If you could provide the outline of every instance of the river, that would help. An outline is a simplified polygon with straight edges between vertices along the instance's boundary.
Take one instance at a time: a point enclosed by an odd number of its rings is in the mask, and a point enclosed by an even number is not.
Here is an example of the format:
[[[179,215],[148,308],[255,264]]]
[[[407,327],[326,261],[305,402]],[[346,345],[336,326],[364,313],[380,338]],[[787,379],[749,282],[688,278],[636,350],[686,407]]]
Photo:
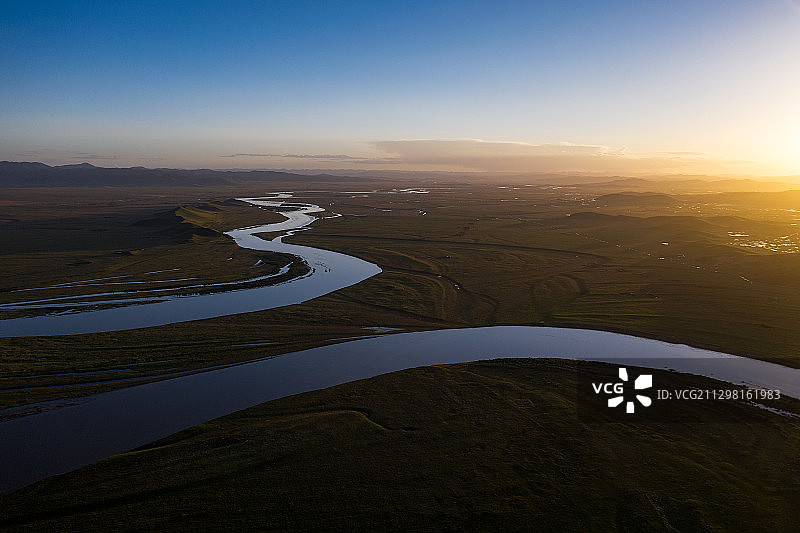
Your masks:
[[[0,423],[0,456],[3,460],[0,493],[6,493],[44,478],[72,470],[109,456],[122,453],[194,425],[270,400],[412,367],[506,357],[552,357],[604,361],[627,365],[667,368],[753,386],[780,390],[782,394],[800,398],[800,370],[760,361],[669,343],[602,331],[523,326],[499,326],[491,327],[390,334],[330,345],[105,393],[78,400],[76,404]],[[174,300],[184,319],[205,318],[297,303],[381,272],[377,266],[338,253],[282,243],[276,238],[267,249],[300,255],[313,266],[314,274],[283,285]],[[15,331],[35,335],[86,329],[85,323],[49,321],[46,317],[16,321]],[[254,234],[265,230],[265,226],[231,231],[238,244],[249,247],[262,245]],[[309,211],[290,211],[284,230],[300,228],[313,220]],[[208,310],[205,302],[220,302],[225,312]],[[124,325],[115,317],[101,327],[94,327],[91,331],[104,331],[107,324]],[[274,199],[247,199],[252,202],[274,202]],[[198,312],[190,309],[195,303],[204,308]],[[139,310],[150,304],[125,309]],[[283,296],[272,297],[274,290]]]
[[[283,243],[281,238],[310,224],[316,219],[312,215],[325,210],[315,205],[290,203],[284,201],[291,196],[284,193],[272,197],[239,199],[254,205],[273,208],[286,217],[286,221],[234,230],[226,233],[241,247],[255,250],[280,252],[297,256],[308,264],[310,271],[307,275],[274,285],[209,294],[169,297],[161,301],[108,309],[14,319],[0,320],[0,337],[63,335],[104,332],[149,327],[264,310],[303,302],[362,281],[381,272],[377,265],[337,252]],[[256,233],[286,232],[272,240],[264,240]],[[282,205],[291,208],[280,211]]]
[[[647,339],[601,331],[521,326],[496,326],[492,327],[392,334],[305,350],[240,365],[123,389],[86,398],[79,404],[0,423],[0,455],[3,459],[3,475],[0,479],[0,493],[7,492],[55,474],[69,471],[109,456],[129,450],[197,424],[270,400],[398,370],[426,365],[462,362],[502,357],[556,357],[605,361],[629,365],[665,367],[733,382],[780,389],[782,394],[800,397],[800,370],[760,361]]]

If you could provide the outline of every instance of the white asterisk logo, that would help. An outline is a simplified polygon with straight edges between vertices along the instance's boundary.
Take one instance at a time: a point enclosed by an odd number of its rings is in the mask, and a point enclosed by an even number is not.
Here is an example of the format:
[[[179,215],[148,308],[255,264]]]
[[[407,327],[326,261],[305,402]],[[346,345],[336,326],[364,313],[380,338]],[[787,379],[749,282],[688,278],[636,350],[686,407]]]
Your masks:
[[[640,390],[647,389],[652,387],[652,375],[639,375],[634,382],[634,390]],[[624,402],[624,396],[620,395],[609,399],[608,400],[608,407],[615,407]],[[646,396],[637,394],[635,397],[644,407],[650,406],[652,402],[651,398]],[[628,374],[626,368],[619,368],[619,378],[624,382],[628,382]],[[626,401],[626,413],[634,413],[635,409],[635,403],[632,401]]]

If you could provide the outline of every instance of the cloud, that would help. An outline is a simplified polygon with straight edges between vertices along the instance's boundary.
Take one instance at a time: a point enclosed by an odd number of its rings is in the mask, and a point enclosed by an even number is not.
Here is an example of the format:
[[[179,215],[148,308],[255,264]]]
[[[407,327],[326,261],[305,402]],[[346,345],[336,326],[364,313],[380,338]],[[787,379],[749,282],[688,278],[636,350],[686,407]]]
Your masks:
[[[90,162],[113,161],[114,165],[126,165],[163,166],[166,160],[170,161],[169,165],[189,168],[201,165],[216,168],[221,160],[237,161],[237,167],[250,168],[386,170],[454,171],[458,172],[475,171],[494,173],[576,173],[600,175],[713,174],[762,174],[764,169],[754,163],[717,159],[706,153],[682,151],[668,151],[643,154],[633,152],[626,147],[610,147],[597,144],[498,142],[475,139],[436,140],[432,139],[378,141],[353,144],[355,154],[337,153],[303,153],[245,152],[214,155],[202,161],[189,157],[182,159],[160,157],[153,154],[129,154],[125,155],[43,149],[16,152],[11,159],[35,160],[51,164],[66,164],[84,161]]]
[[[631,152],[627,147],[611,147],[600,145],[561,143],[534,144],[519,142],[498,142],[473,139],[440,140],[430,139],[370,141],[373,153],[367,156],[357,156],[346,154],[254,153],[236,153],[219,156],[227,158],[265,158],[273,164],[279,163],[286,168],[306,167],[312,161],[315,168],[381,169],[386,168],[409,170],[473,171],[505,173],[576,173],[602,175],[705,174],[738,174],[756,172],[754,163],[723,161],[701,152],[675,151],[644,154]]]
[[[433,167],[463,170],[498,172],[573,172],[599,174],[707,173],[733,172],[742,171],[746,163],[716,160],[706,154],[695,152],[664,152],[649,154],[638,154],[629,152],[626,147],[615,148],[599,145],[586,145],[566,143],[532,144],[517,142],[494,142],[475,139],[455,140],[401,140],[372,142],[373,146],[387,154],[396,162],[411,167]]]
[[[241,157],[281,158],[296,159],[307,159],[333,161],[352,161],[350,160],[361,161],[366,159],[364,158],[355,157],[343,154],[281,154],[259,153],[239,153],[235,154],[220,155],[220,157],[232,158]]]
[[[61,165],[74,164],[78,162],[90,162],[102,167],[102,162],[112,162],[113,167],[124,166],[153,166],[160,165],[167,158],[146,154],[102,153],[81,151],[63,150],[47,148],[40,148],[10,152],[5,156],[0,155],[0,158],[8,158],[12,160],[31,161],[36,161],[51,165]]]
[[[87,152],[66,152],[58,150],[24,150],[15,154],[19,157],[26,157],[30,156],[39,157],[51,157],[61,158],[62,160],[91,159],[118,159],[121,157],[117,155],[101,154],[94,154]]]
[[[121,157],[117,155],[103,155],[84,153],[80,153],[69,158],[75,160],[84,160],[88,159],[99,160],[115,160]]]
[[[709,154],[703,152],[681,151],[674,151],[670,152],[659,152],[659,154],[670,156],[688,157],[701,158],[710,158]]]

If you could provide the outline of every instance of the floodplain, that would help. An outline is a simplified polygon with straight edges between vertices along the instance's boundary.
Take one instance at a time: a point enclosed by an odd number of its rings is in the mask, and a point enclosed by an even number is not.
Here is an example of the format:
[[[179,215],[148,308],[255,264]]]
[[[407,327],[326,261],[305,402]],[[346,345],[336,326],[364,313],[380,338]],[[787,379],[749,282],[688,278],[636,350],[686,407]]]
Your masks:
[[[705,191],[668,181],[570,184],[526,183],[392,182],[377,179],[369,182],[279,182],[256,186],[135,188],[9,189],[2,204],[0,318],[90,309],[101,292],[147,295],[197,293],[197,286],[232,283],[235,289],[290,264],[289,278],[308,273],[296,257],[239,249],[224,231],[280,221],[283,215],[235,199],[285,191],[295,200],[326,208],[320,219],[284,241],[345,253],[379,265],[382,272],[359,283],[297,305],[150,328],[77,335],[0,337],[0,403],[5,421],[65,407],[88,395],[333,343],[401,332],[497,325],[555,326],[607,330],[730,353],[800,368],[799,292],[800,191],[754,191],[749,183]],[[575,392],[584,380],[613,380],[615,365],[538,359],[494,361],[416,368],[272,401],[195,427],[146,446],[1,496],[0,526],[10,530],[87,529],[88,517],[97,529],[217,530],[223,528],[366,530],[385,529],[481,530],[593,528],[618,531],[731,530],[768,523],[776,530],[796,531],[798,400],[659,403],[659,417],[629,418],[595,404],[581,406]],[[660,387],[699,390],[726,386],[709,378],[651,369]],[[13,309],[14,303],[40,299],[37,308]]]
[[[210,366],[240,362],[380,332],[494,325],[543,325],[602,329],[692,345],[799,367],[800,335],[794,318],[800,310],[798,235],[798,192],[629,192],[625,181],[615,190],[607,183],[564,186],[531,184],[375,183],[277,183],[257,188],[73,189],[54,194],[51,189],[12,189],[4,203],[2,304],[34,299],[71,298],[99,291],[93,283],[112,282],[116,290],[134,290],[146,296],[149,289],[170,287],[179,295],[182,286],[236,281],[274,272],[292,259],[241,249],[221,233],[239,227],[277,221],[281,215],[238,202],[235,198],[292,190],[295,200],[313,203],[342,216],[318,220],[308,230],[285,239],[289,242],[342,252],[378,264],[384,272],[363,282],[299,305],[252,313],[136,330],[71,336],[1,338],[0,404],[4,407],[89,394]],[[23,312],[0,309],[6,319]],[[302,265],[294,264],[292,275],[302,274]],[[34,312],[65,311],[44,306]]]

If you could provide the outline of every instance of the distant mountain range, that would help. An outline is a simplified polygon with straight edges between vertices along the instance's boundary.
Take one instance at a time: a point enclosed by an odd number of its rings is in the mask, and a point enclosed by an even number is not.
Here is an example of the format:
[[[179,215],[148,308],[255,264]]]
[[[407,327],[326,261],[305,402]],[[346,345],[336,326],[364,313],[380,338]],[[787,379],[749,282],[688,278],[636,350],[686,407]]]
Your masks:
[[[100,187],[111,186],[130,187],[153,186],[206,186],[243,184],[259,182],[290,181],[318,182],[325,181],[363,181],[367,178],[335,176],[322,174],[310,176],[274,171],[225,171],[211,170],[151,169],[142,167],[120,168],[111,168],[97,167],[88,163],[58,166],[51,166],[36,162],[18,162],[0,161],[0,187],[6,188],[21,187]]]
[[[336,182],[362,182],[380,180],[396,183],[496,184],[501,183],[534,185],[582,186],[600,192],[613,193],[623,191],[663,193],[738,192],[742,191],[774,192],[800,188],[798,182],[774,181],[706,176],[670,176],[639,178],[616,176],[585,176],[577,174],[494,174],[482,172],[466,173],[419,171],[376,171],[352,170],[350,174],[343,170],[320,171],[302,170],[290,172],[279,170],[215,170],[205,169],[193,170],[137,167],[123,168],[103,168],[86,163],[57,166],[51,166],[37,162],[18,162],[0,161],[0,188],[56,187],[174,187],[244,185],[275,182],[315,183]]]

